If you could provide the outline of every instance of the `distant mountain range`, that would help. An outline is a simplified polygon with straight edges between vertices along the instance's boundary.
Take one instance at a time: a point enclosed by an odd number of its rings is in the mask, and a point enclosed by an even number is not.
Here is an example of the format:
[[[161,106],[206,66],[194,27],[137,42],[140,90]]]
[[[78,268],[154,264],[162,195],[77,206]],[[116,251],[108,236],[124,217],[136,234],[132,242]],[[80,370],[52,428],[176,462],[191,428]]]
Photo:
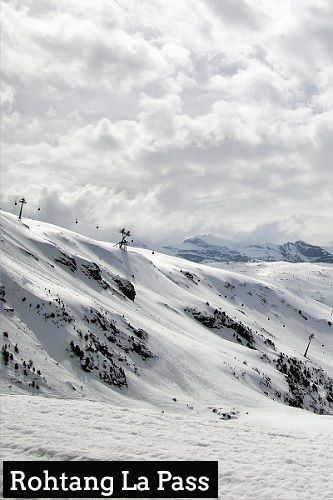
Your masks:
[[[191,261],[200,263],[219,262],[238,262],[261,261],[277,262],[280,261],[292,262],[333,263],[333,249],[312,245],[303,241],[288,242],[283,244],[255,244],[235,242],[230,240],[226,240],[210,235],[200,235],[186,240],[178,246],[169,246],[163,247],[162,251]]]

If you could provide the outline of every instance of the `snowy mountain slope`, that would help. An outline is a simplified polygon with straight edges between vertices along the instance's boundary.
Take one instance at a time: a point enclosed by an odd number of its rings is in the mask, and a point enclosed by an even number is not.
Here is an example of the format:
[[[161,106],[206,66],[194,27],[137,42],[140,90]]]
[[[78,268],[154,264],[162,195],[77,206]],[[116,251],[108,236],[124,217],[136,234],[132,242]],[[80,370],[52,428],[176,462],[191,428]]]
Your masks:
[[[226,240],[210,235],[202,235],[187,239],[181,244],[176,247],[172,246],[167,247],[163,247],[162,251],[174,255],[196,262],[206,263],[215,262],[235,262],[264,261],[278,262],[279,261],[296,262],[333,263],[333,252],[328,248],[322,248],[302,241],[290,242],[281,245],[275,244],[248,244]]]
[[[223,269],[210,267],[142,249],[119,250],[111,243],[100,242],[52,225],[30,220],[20,223],[15,216],[1,212],[2,236],[2,299],[0,303],[2,337],[1,392],[15,394],[30,394],[71,399],[86,399],[111,402],[122,405],[145,404],[168,408],[172,405],[183,410],[196,404],[223,406],[226,419],[235,416],[233,409],[259,406],[285,404],[305,408],[316,413],[333,414],[333,331],[332,323],[333,291],[333,270],[331,265],[305,264],[255,264],[227,266]],[[315,334],[306,360],[303,355],[311,332]]]

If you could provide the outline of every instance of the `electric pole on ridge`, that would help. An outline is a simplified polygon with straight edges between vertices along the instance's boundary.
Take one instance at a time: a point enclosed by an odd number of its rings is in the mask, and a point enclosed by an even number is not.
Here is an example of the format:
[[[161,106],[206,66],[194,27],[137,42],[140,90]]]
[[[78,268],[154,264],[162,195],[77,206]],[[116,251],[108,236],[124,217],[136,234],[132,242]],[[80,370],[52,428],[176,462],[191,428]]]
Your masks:
[[[122,236],[122,237],[121,241],[117,243],[120,249],[127,250],[128,241],[127,238],[131,237],[131,233],[124,228],[123,228],[119,230],[119,232]],[[130,241],[133,242],[133,240]]]
[[[24,204],[26,204],[27,203],[24,197],[18,202],[21,203],[20,211],[19,213],[18,220],[21,221],[22,217],[23,208]]]
[[[309,341],[304,354],[304,357],[307,357],[308,350],[310,346],[312,339],[314,338],[314,334],[312,333],[309,337]]]

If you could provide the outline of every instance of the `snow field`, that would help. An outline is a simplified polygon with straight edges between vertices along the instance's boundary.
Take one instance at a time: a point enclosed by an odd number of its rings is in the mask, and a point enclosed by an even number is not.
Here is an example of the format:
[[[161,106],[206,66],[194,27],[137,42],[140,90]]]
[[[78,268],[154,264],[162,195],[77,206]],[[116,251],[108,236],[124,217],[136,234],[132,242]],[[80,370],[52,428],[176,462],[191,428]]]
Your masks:
[[[28,396],[3,396],[1,400],[2,424],[2,460],[13,460],[219,460],[219,498],[229,500],[287,500],[292,499],[303,500],[331,499],[333,494],[333,433],[331,417],[312,415],[298,409],[285,408],[287,412],[273,412],[267,408],[265,417],[260,410],[241,411],[237,419],[223,420],[208,407],[177,412],[136,407],[122,408],[94,402],[70,401]]]

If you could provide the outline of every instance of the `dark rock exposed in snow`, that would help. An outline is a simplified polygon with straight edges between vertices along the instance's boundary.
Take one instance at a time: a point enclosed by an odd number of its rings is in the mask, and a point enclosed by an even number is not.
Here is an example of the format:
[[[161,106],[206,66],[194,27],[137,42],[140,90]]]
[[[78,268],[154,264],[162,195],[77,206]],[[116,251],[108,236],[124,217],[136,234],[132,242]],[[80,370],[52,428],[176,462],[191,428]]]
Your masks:
[[[194,319],[202,324],[208,328],[222,329],[224,327],[234,330],[237,342],[241,343],[245,342],[246,346],[252,349],[255,349],[255,339],[253,333],[249,327],[245,326],[242,322],[234,320],[223,311],[215,309],[212,314],[202,311],[198,311],[192,308],[187,308],[184,310],[189,312],[193,315]]]
[[[63,265],[67,267],[74,273],[77,267],[76,260],[72,257],[68,255],[63,252],[61,252],[59,257],[54,258],[54,261]]]
[[[104,280],[102,276],[100,267],[95,263],[91,263],[89,264],[82,264],[82,270],[84,274],[93,279],[97,281],[100,285],[100,286],[106,290],[110,288],[110,285]]]
[[[113,279],[114,281],[117,285],[120,291],[128,298],[133,301],[134,301],[136,294],[135,288],[134,287],[132,283],[128,280],[124,278],[118,277],[120,276],[114,276]]]

